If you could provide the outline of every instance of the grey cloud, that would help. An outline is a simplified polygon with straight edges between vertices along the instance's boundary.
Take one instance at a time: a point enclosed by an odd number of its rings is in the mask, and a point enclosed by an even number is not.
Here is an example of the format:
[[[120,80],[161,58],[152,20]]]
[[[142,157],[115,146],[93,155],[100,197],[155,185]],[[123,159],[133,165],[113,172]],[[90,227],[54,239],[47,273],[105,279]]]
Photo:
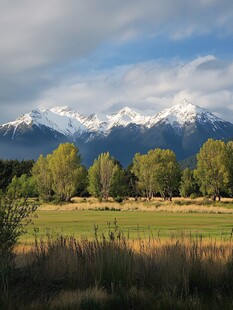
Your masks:
[[[56,73],[62,67],[87,57],[102,44],[109,41],[119,42],[144,33],[154,35],[161,33],[168,36],[174,40],[180,40],[185,37],[197,34],[216,32],[222,33],[228,31],[228,35],[232,35],[233,23],[233,4],[231,0],[214,1],[210,0],[189,1],[185,0],[169,0],[165,1],[153,0],[121,0],[117,1],[111,0],[49,0],[45,1],[37,0],[0,0],[0,79],[1,83],[0,90],[0,106],[7,105],[12,107],[12,114],[7,113],[9,118],[33,108],[35,103],[41,104],[41,100],[46,100],[46,94],[51,94],[62,89],[65,81]],[[103,95],[105,85],[99,81],[96,87],[96,96],[100,96],[104,100],[100,103],[102,110],[108,109],[111,104],[125,102],[115,89],[119,89],[113,82],[108,84],[112,91],[113,99],[109,99],[109,94]],[[160,92],[174,90],[165,86],[166,82],[159,74],[160,79],[164,81],[163,85],[154,78],[152,80],[160,85]],[[73,89],[73,95],[67,98],[62,93],[59,102],[63,103],[71,100],[73,105],[76,97]],[[88,102],[90,110],[96,106],[91,95],[85,94],[84,102]],[[141,103],[144,99],[144,93],[154,92],[147,88],[154,88],[149,84],[140,94],[137,102]],[[136,86],[140,83],[132,76],[132,82],[124,82]],[[135,100],[133,94],[128,93],[127,100]],[[130,80],[130,74],[136,75],[136,71],[127,73]],[[2,116],[0,121],[6,120]],[[116,77],[115,83],[119,83]],[[164,75],[168,74],[165,70]]]
[[[175,1],[135,0],[116,1],[104,0],[100,1],[92,0],[60,0],[36,1],[26,0],[18,1],[0,0],[0,35],[1,39],[0,48],[0,55],[1,67],[7,70],[21,70],[29,67],[46,65],[84,56],[106,40],[119,40],[127,33],[139,33],[145,31],[153,33],[166,32],[172,36],[182,37],[181,30],[190,28],[189,35],[198,32],[215,31],[217,27],[222,30],[232,22],[233,13],[232,11],[233,5],[231,0],[224,0],[220,3],[216,1],[193,1],[179,0]]]
[[[120,109],[124,106],[135,108],[145,114],[155,114],[161,110],[179,102],[185,98],[195,104],[203,106],[218,114],[223,118],[233,122],[233,117],[229,111],[233,109],[233,62],[225,63],[221,68],[219,59],[209,55],[210,56],[200,57],[188,62],[180,62],[165,65],[161,62],[156,61],[147,63],[116,68],[103,72],[92,73],[84,78],[81,76],[76,76],[74,83],[68,85],[64,84],[45,93],[41,100],[48,103],[52,106],[60,102],[64,102],[73,108],[85,114],[89,114],[95,112],[100,113],[104,112],[110,113]],[[216,62],[217,66],[212,65],[209,71],[208,62]],[[198,69],[202,64],[202,70]],[[207,68],[205,70],[205,64],[207,64]]]

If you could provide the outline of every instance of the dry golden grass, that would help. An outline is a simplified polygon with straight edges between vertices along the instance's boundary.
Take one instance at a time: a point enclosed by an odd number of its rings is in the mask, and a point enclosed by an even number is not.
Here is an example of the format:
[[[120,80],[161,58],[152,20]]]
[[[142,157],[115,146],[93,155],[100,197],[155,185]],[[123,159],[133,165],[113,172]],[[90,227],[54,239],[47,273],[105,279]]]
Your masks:
[[[231,240],[223,242],[210,239],[203,239],[199,236],[188,236],[184,234],[180,237],[167,240],[151,237],[144,239],[139,238],[132,240],[125,237],[116,225],[106,236],[98,237],[94,240],[70,238],[61,236],[53,239],[38,240],[30,250],[21,248],[23,252],[18,249],[14,266],[15,270],[11,274],[11,291],[7,291],[8,302],[12,303],[12,310],[16,304],[18,309],[152,309],[230,309],[233,305],[232,298],[233,286],[232,282],[233,270],[233,244]],[[17,296],[15,301],[10,296]],[[2,300],[3,306],[6,301]]]
[[[188,199],[177,197],[179,198],[174,197],[172,202],[168,201],[164,201],[160,198],[153,198],[150,202],[142,198],[136,201],[132,198],[128,199],[121,203],[117,203],[110,198],[108,201],[99,202],[98,199],[92,197],[90,198],[82,198],[76,197],[72,199],[72,203],[58,205],[50,204],[44,204],[39,207],[39,210],[46,211],[68,211],[77,210],[81,211],[94,210],[109,210],[132,211],[144,211],[167,212],[171,212],[178,213],[176,212],[187,213],[194,213],[233,214],[233,198],[223,198],[221,203],[216,203],[211,201],[204,198]],[[228,206],[232,203],[232,207]]]
[[[109,294],[105,291],[104,290],[97,287],[93,287],[95,288],[89,288],[85,290],[81,291],[82,290],[62,291],[51,303],[51,309],[62,309],[76,307],[74,308],[79,309],[83,303],[87,300],[92,300],[92,303],[96,304],[103,303],[109,298]]]

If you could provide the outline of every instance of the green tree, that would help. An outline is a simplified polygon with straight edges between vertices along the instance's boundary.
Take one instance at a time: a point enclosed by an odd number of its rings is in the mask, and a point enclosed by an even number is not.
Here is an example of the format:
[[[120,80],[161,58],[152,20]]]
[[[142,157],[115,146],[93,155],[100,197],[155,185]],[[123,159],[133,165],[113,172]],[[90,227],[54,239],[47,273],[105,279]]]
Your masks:
[[[22,174],[26,174],[27,176],[31,176],[31,169],[35,161],[31,160],[24,161],[12,160],[0,160],[0,187],[4,192],[11,181],[14,176],[20,177]]]
[[[77,183],[75,195],[79,196],[80,197],[84,197],[89,196],[88,189],[88,174],[87,170],[84,166],[80,166],[77,177],[78,179],[78,183]]]
[[[25,200],[17,199],[15,200],[6,196],[2,196],[0,200],[0,254],[3,254],[7,252],[11,252],[14,246],[18,239],[22,234],[26,232],[26,228],[29,223],[31,223],[31,217],[32,213],[36,211],[37,205],[29,203]]]
[[[128,197],[132,197],[137,198],[140,194],[138,190],[137,183],[137,178],[133,172],[132,171],[133,163],[132,163],[126,168],[125,173],[127,188],[127,195]]]
[[[168,149],[164,150],[160,149],[156,149],[155,153],[156,161],[156,169],[155,180],[159,193],[160,191],[161,197],[165,200],[167,199],[172,200],[173,192],[178,192],[178,189],[180,181],[180,168],[178,162],[177,162],[175,153],[171,150]]]
[[[24,174],[19,177],[14,176],[10,184],[8,185],[6,195],[7,193],[7,197],[13,200],[19,199],[20,198],[24,198],[22,199],[26,200],[31,197],[35,197],[37,194],[36,185],[35,181],[32,177],[28,177],[28,176]]]
[[[52,155],[48,159],[49,164],[49,168],[51,172],[52,178],[52,188],[58,197],[59,201],[70,201],[73,195],[75,194],[78,182],[78,178],[80,174],[81,165],[80,162],[81,161],[80,156],[78,152],[78,148],[73,144],[67,143],[58,145],[60,146],[57,149],[53,151]]]
[[[110,155],[108,151],[107,153],[103,153],[99,155],[98,159],[96,159],[91,167],[89,168],[88,172],[89,184],[88,189],[90,194],[101,199],[108,199],[109,195],[110,188],[113,176],[117,169],[117,165],[116,165],[114,160]]]
[[[136,153],[133,160],[133,165],[131,171],[137,178],[138,180],[137,185],[138,183],[138,190],[142,192],[147,198],[147,199],[151,199],[156,192],[157,188],[156,187],[156,183],[155,179],[156,175],[156,160],[155,151],[157,150],[150,150],[147,154],[143,155],[139,154],[141,153]]]
[[[228,176],[227,189],[228,193],[232,196],[233,196],[233,141],[229,141],[226,145],[226,167],[228,172]]]
[[[35,181],[36,182],[39,194],[45,201],[51,201],[53,193],[52,185],[53,185],[52,173],[49,165],[49,161],[52,155],[48,155],[45,157],[42,156],[44,155],[40,155],[38,159],[34,165],[32,169],[32,174]]]
[[[128,195],[128,191],[127,176],[125,170],[117,166],[117,167],[111,181],[110,189],[109,193],[111,197],[116,198],[124,198]]]
[[[214,202],[218,196],[219,201],[221,197],[221,192],[225,189],[229,179],[229,175],[226,164],[226,147],[224,141],[209,139],[202,147],[197,155],[197,168],[195,171],[195,177],[200,185],[200,189],[203,195],[207,194],[213,197]]]
[[[194,171],[189,168],[185,168],[182,172],[180,187],[180,195],[185,198],[189,197],[191,194],[199,192],[198,191],[198,186],[196,181],[194,177]]]
[[[180,178],[180,170],[179,165],[176,159],[174,152],[170,150],[154,149],[156,150],[151,150],[145,155],[135,154],[133,162],[132,172],[135,174],[138,179],[138,187],[140,191],[141,189],[148,199],[151,199],[156,192],[160,192],[163,199],[172,199],[173,192],[178,189]]]

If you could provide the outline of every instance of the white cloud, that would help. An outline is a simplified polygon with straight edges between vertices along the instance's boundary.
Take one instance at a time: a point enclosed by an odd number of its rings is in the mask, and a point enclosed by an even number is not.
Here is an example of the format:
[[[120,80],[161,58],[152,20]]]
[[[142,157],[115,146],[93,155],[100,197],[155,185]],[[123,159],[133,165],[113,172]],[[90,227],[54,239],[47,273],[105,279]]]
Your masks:
[[[37,105],[41,102],[51,106],[62,104],[68,105],[84,114],[88,114],[96,112],[101,113],[105,111],[111,112],[124,106],[130,106],[139,110],[143,113],[155,114],[161,110],[179,102],[184,98],[196,104],[207,108],[216,113],[225,119],[233,122],[233,116],[229,114],[229,110],[233,111],[233,63],[224,64],[220,65],[218,59],[211,55],[203,57],[199,57],[189,62],[179,62],[169,65],[162,62],[149,62],[136,65],[126,66],[120,67],[103,72],[92,73],[84,78],[81,76],[76,76],[73,80],[72,84],[67,85],[67,81],[59,87],[44,93],[40,101],[33,103]]]
[[[96,110],[94,103],[98,102],[98,110],[108,109],[111,105],[136,102],[138,106],[144,102],[151,109],[150,99],[154,97],[159,99],[168,97],[179,89],[179,81],[182,81],[183,89],[189,93],[199,88],[203,89],[205,83],[200,81],[204,74],[209,78],[212,86],[211,93],[218,87],[224,89],[227,83],[225,76],[229,76],[228,89],[231,85],[231,67],[226,68],[229,72],[220,69],[212,72],[206,70],[201,73],[195,71],[196,77],[191,88],[191,78],[184,79],[181,73],[182,69],[175,64],[171,69],[157,63],[149,64],[121,69],[85,77],[77,77],[77,83],[71,82],[71,77],[67,75],[67,81],[63,82],[62,77],[55,74],[63,67],[74,64],[82,58],[86,58],[104,43],[109,42],[121,43],[139,35],[151,36],[159,34],[169,37],[173,40],[181,40],[196,34],[213,33],[219,35],[226,34],[232,36],[233,22],[233,0],[199,0],[195,1],[179,0],[117,0],[48,0],[44,1],[38,0],[0,0],[0,95],[1,119],[6,120],[5,112],[10,115],[9,106],[13,112],[12,116],[29,110],[44,97],[44,105],[48,99],[51,104],[57,99],[57,103],[69,103],[89,104],[88,110]],[[177,83],[172,82],[178,74]],[[186,75],[188,70],[185,65]],[[125,75],[119,78],[119,74]],[[210,88],[207,84],[206,90]]]
[[[215,32],[218,26],[220,32],[233,27],[233,4],[231,0],[214,1],[208,0],[191,1],[183,0],[169,0],[165,1],[157,0],[121,0],[117,1],[105,0],[98,1],[94,0],[49,0],[45,1],[37,0],[24,0],[18,1],[0,0],[0,60],[1,68],[5,70],[20,70],[35,66],[47,65],[83,56],[92,51],[100,44],[107,40],[126,40],[138,33],[149,33],[154,34],[159,32],[170,35],[172,38],[179,39],[198,33]]]

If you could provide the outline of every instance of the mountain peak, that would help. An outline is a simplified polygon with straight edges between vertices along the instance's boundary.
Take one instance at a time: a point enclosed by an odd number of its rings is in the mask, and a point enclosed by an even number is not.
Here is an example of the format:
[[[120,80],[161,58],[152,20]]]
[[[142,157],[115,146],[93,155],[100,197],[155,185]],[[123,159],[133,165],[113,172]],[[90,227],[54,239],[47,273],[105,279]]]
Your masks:
[[[216,122],[223,121],[207,110],[203,108],[193,104],[184,98],[182,101],[175,105],[162,111],[154,116],[144,116],[133,110],[130,107],[126,106],[116,113],[104,116],[99,118],[95,113],[89,116],[85,116],[67,106],[59,106],[43,110],[35,109],[28,113],[5,125],[12,126],[17,126],[21,124],[34,124],[39,126],[43,125],[71,137],[74,133],[87,131],[92,132],[100,132],[106,134],[114,127],[121,126],[125,127],[131,124],[133,124],[150,128],[162,122],[171,125],[179,131],[187,124],[195,123],[197,121],[203,123],[210,123],[214,124]]]
[[[194,104],[189,101],[185,98],[181,100],[177,105],[182,106],[191,106],[189,105],[196,106]]]
[[[54,113],[59,114],[63,112],[72,112],[72,109],[70,107],[66,106],[56,106],[58,107],[54,107],[50,109],[48,109]]]
[[[116,116],[126,115],[130,116],[141,115],[130,108],[126,106],[126,107],[123,108],[117,112],[113,113],[114,114],[107,115],[107,118],[110,118]]]
[[[124,108],[119,111],[119,112],[109,115],[107,115],[108,123],[109,121],[108,129],[118,126],[126,126],[130,124],[144,125],[148,122],[150,117],[146,117],[142,115],[141,115],[130,108],[128,107],[124,107]]]
[[[127,107],[122,108],[118,113],[130,113],[132,112],[137,113],[134,111],[130,108],[126,106]]]
[[[233,135],[233,124],[223,121],[207,110],[191,103],[185,99],[178,104],[166,109],[154,116],[144,116],[128,107],[123,108],[118,112],[114,114],[106,116],[93,114],[89,116],[85,116],[65,106],[42,110],[38,109],[34,109],[29,113],[22,116],[13,122],[0,126],[0,155],[10,159],[13,153],[20,158],[26,158],[30,157],[37,158],[40,153],[46,154],[51,151],[64,141],[72,142],[77,144],[87,164],[90,165],[100,152],[108,150],[125,165],[129,163],[136,152],[144,152],[155,147],[170,149],[174,150],[180,159],[191,155],[198,151],[201,145],[209,138],[229,140]]]
[[[216,121],[223,121],[217,117],[206,109],[199,106],[193,104],[186,99],[184,99],[179,103],[170,108],[168,108],[162,111],[156,115],[152,118],[149,124],[150,127],[155,125],[156,123],[163,122],[169,123],[173,126],[182,126],[186,123],[192,123],[198,120],[202,122],[210,122],[212,123]]]
[[[195,105],[186,99],[185,98],[177,104],[173,106],[170,108],[169,108],[165,110],[175,111],[179,111],[181,113],[185,111],[190,112],[196,111],[200,109],[204,109],[200,107],[199,107],[196,105]]]

